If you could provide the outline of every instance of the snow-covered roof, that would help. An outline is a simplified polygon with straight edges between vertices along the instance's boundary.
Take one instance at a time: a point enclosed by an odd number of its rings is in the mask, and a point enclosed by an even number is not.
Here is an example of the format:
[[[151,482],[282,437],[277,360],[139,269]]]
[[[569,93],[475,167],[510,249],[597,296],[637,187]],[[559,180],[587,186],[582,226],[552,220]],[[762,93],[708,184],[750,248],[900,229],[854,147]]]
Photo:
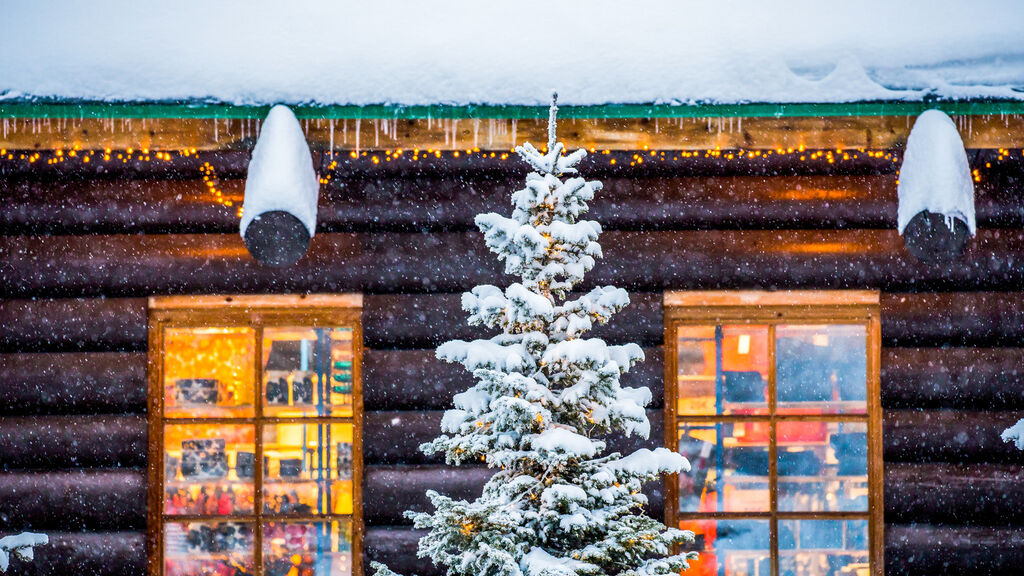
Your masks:
[[[0,5],[0,101],[42,98],[118,101],[202,100],[242,104],[301,103],[362,105],[491,104],[543,105],[556,89],[563,104],[809,102],[835,103],[880,100],[963,99],[1024,99],[1024,2],[1013,0],[861,0],[854,2],[731,0],[692,2],[677,0],[599,0],[488,2],[445,0],[400,3],[254,0],[247,2],[96,0],[88,2],[63,0],[45,3],[11,2]]]

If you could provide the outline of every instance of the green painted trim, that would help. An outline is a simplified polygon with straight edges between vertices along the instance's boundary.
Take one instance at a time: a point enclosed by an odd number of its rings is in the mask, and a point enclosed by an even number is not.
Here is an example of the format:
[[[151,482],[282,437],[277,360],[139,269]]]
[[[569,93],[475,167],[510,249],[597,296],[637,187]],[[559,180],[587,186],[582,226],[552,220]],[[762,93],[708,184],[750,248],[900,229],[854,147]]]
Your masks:
[[[559,106],[559,118],[596,119],[736,117],[821,117],[848,116],[915,116],[928,109],[939,109],[952,115],[1024,114],[1024,100],[976,101],[935,100],[915,102],[894,101],[890,102],[775,104],[770,103],[690,105],[664,105],[618,104],[594,106]],[[239,106],[221,103],[155,102],[125,103],[51,101],[0,101],[0,118],[135,118],[262,119],[271,106]],[[438,118],[467,119],[545,119],[548,113],[546,106],[504,106],[486,105],[450,106],[446,105],[416,106],[373,105],[369,106],[326,105],[296,105],[291,107],[299,118],[316,119],[415,119]]]

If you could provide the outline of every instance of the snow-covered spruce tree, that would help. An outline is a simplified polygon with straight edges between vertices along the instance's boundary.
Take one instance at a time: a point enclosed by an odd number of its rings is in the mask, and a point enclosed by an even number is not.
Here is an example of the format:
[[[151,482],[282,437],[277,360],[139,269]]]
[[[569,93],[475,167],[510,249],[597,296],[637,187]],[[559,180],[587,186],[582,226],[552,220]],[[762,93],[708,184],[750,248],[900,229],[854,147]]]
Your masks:
[[[505,262],[506,272],[521,278],[503,290],[491,285],[478,286],[462,297],[470,322],[502,330],[491,339],[446,342],[437,351],[438,358],[463,364],[478,381],[474,387],[455,396],[455,409],[447,411],[442,422],[443,435],[421,447],[427,454],[443,452],[450,464],[483,461],[498,470],[476,501],[455,500],[430,491],[434,513],[408,514],[418,528],[430,530],[420,541],[418,554],[446,567],[449,576],[664,576],[687,568],[693,554],[671,555],[673,544],[693,541],[692,533],[671,528],[641,513],[646,501],[640,485],[663,474],[689,471],[685,458],[664,448],[639,450],[629,455],[605,454],[605,442],[598,437],[615,431],[647,437],[650,427],[643,408],[652,399],[648,388],[621,388],[618,378],[644,357],[638,345],[610,346],[600,339],[583,337],[595,322],[604,322],[630,302],[625,290],[606,285],[569,300],[570,293],[601,255],[599,223],[580,219],[601,183],[573,176],[585,150],[566,155],[555,137],[555,102],[549,117],[549,140],[546,155],[527,143],[515,150],[535,170],[527,176],[526,187],[512,194],[512,218],[488,212],[475,218],[489,248]],[[396,576],[389,568],[375,562],[376,576]]]

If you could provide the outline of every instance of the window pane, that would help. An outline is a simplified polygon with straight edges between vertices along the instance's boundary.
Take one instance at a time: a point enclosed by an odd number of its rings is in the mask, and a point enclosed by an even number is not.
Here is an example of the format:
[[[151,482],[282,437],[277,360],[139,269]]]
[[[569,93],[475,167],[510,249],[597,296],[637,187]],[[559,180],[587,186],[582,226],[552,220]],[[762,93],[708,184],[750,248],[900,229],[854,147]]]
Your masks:
[[[164,415],[168,417],[244,417],[253,415],[255,331],[246,327],[213,327],[209,328],[165,328],[164,333]]]
[[[172,522],[164,524],[164,557],[165,575],[174,576],[254,574],[253,542],[253,525],[249,523],[225,522]]]
[[[731,576],[771,576],[771,565],[769,532],[770,526],[768,520],[716,520],[708,519],[683,521],[678,524],[681,529],[694,531],[695,535],[695,543],[686,549],[700,552],[700,557],[690,563],[691,568],[683,574],[691,576],[717,576],[724,574]]]
[[[342,576],[351,574],[352,558],[352,536],[350,519],[331,522],[272,522],[264,525],[263,546],[263,559],[266,576],[311,575],[321,575]]]
[[[252,513],[254,498],[252,461],[255,433],[253,425],[192,424],[188,425],[165,425],[164,430],[164,462],[165,478],[164,509],[166,514],[187,515],[216,515],[221,516]]]
[[[349,328],[296,328],[266,327],[263,333],[262,363],[264,383],[264,415],[278,417],[301,416],[352,416],[353,356],[353,330]]]
[[[831,576],[868,574],[869,563],[868,552],[868,525],[866,520],[779,520],[779,532],[780,576]]]
[[[352,514],[353,425],[349,424],[289,424],[268,424],[263,427],[263,448],[269,464],[264,476],[264,513],[275,515],[342,514]]]
[[[868,511],[867,447],[867,425],[862,422],[789,422],[777,422],[778,507],[782,511]]]
[[[725,325],[721,326],[679,326],[677,334],[678,415],[767,414],[768,342],[768,327],[760,325]]]
[[[862,325],[781,325],[776,328],[777,388],[777,412],[783,414],[866,414],[867,353],[866,344],[866,328]]]
[[[768,422],[744,422],[740,423],[681,423],[678,428],[679,450],[691,463],[691,472],[679,474],[679,505],[682,512],[721,512],[770,511],[768,428]]]

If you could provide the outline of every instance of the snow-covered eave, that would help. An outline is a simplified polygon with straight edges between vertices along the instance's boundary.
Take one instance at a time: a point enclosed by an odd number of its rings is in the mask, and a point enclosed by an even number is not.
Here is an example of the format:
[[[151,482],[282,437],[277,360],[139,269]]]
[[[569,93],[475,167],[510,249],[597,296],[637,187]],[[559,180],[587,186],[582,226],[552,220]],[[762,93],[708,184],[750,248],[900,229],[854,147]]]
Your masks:
[[[937,109],[954,116],[977,115],[1024,114],[1024,92],[1021,99],[940,99],[807,103],[758,102],[738,103],[617,103],[597,105],[565,105],[559,107],[559,116],[566,119],[681,118],[730,117],[749,118],[895,116],[916,116],[929,109]],[[0,98],[0,118],[197,118],[263,119],[269,111],[271,104],[237,104],[209,101],[90,101],[66,99]],[[304,103],[289,104],[299,119],[545,119],[548,113],[546,106],[503,104],[361,105]]]

